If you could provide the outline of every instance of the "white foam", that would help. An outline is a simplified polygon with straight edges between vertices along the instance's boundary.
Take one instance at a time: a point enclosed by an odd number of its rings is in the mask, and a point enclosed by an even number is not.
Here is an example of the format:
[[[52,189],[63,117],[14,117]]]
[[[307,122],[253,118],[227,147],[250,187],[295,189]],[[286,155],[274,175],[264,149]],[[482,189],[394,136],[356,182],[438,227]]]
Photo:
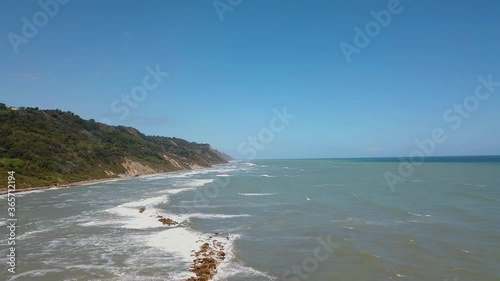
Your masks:
[[[150,180],[158,180],[172,178],[186,178],[199,174],[205,174],[209,172],[208,169],[198,169],[200,170],[195,170],[183,171],[172,173],[163,174],[151,175],[140,176],[141,179]]]
[[[195,213],[193,214],[189,214],[188,217],[200,218],[205,219],[211,219],[230,218],[249,217],[251,216],[247,214],[234,215],[220,214],[207,214],[199,213]]]
[[[267,174],[263,174],[259,176],[264,177],[273,177],[275,176],[271,176]]]
[[[210,183],[213,183],[214,181],[214,179],[198,179],[194,180],[190,180],[190,181],[178,184],[174,184],[177,186],[192,187],[200,187]]]
[[[167,177],[170,178],[187,178],[192,176],[193,175],[195,174],[183,173],[185,174],[174,174]]]
[[[120,205],[119,207],[125,207],[129,208],[136,207],[142,207],[160,205],[158,204],[166,203],[169,201],[169,197],[165,195],[166,196],[161,196],[157,197],[147,198],[136,201],[131,202]]]
[[[22,196],[30,194],[35,193],[39,193],[44,192],[48,190],[54,190],[52,189],[45,189],[43,190],[36,190],[26,191],[22,191],[14,193],[15,197],[24,197]]]
[[[189,177],[195,175],[206,174],[210,172],[210,170],[208,169],[200,169],[198,170],[190,170],[192,171],[181,173],[183,174],[176,175],[176,177]]]
[[[86,226],[93,226],[117,224],[121,224],[123,228],[134,229],[139,229],[163,227],[165,226],[158,221],[157,215],[162,215],[177,220],[170,215],[165,215],[160,213],[153,207],[155,206],[169,201],[168,195],[165,195],[156,197],[148,198],[122,204],[116,207],[105,210],[105,212],[122,217],[118,219],[108,220],[101,220],[98,222],[87,222],[79,225]],[[142,207],[146,208],[142,213],[138,211]]]
[[[481,184],[472,184],[464,183],[465,186],[480,187],[487,187],[487,185]]]
[[[59,208],[57,209],[62,208],[71,207],[72,204],[66,202],[63,202],[56,204],[52,207],[57,208]]]
[[[193,251],[198,250],[202,243],[207,241],[201,233],[185,228],[173,228],[156,233],[146,237],[142,237],[146,242],[147,246],[164,251],[177,259],[181,263],[177,266],[181,271],[174,273],[175,277],[182,277],[182,279],[186,279],[194,274],[189,273],[188,270],[193,259]],[[214,281],[230,280],[230,277],[240,276],[259,277],[259,280],[274,280],[273,278],[264,273],[249,267],[241,265],[236,261],[233,250],[234,246],[234,240],[241,236],[232,234],[228,241],[223,237],[211,237],[224,242],[226,257],[219,265],[217,269],[217,273],[214,277]],[[185,266],[185,271],[181,269]],[[172,280],[182,280],[173,278]]]
[[[140,179],[151,180],[156,180],[165,179],[171,177],[172,175],[165,174],[162,174],[158,175],[144,175],[139,177]]]
[[[64,192],[57,194],[52,194],[54,195],[50,197],[53,199],[61,199],[59,198],[67,196],[69,195],[73,195],[69,192]],[[71,200],[71,202],[75,202],[79,200],[73,199],[67,199],[64,201],[67,201]]]
[[[51,251],[55,250],[61,246],[62,242],[62,240],[52,240],[44,247],[44,251]]]
[[[230,239],[225,246],[225,251],[226,255],[225,258],[217,268],[218,273],[214,276],[213,281],[231,280],[231,277],[258,277],[258,279],[251,279],[254,280],[276,280],[272,277],[263,272],[257,270],[253,268],[242,265],[236,260],[234,253],[234,241],[240,237],[239,233],[234,235],[231,235]]]
[[[198,250],[199,248],[197,241],[199,241],[201,234],[185,228],[174,228],[162,231],[145,238],[148,246],[163,250],[163,251],[174,254],[178,256],[188,263],[193,259],[191,255],[193,250]]]
[[[172,184],[176,187],[181,187],[179,188],[172,188],[163,190],[157,193],[159,193],[176,194],[190,190],[194,189],[198,187],[201,187],[207,184],[212,183],[215,181],[212,179],[197,179],[195,180],[186,181],[176,182]]]
[[[249,279],[252,280],[261,280],[259,281],[268,280],[276,280],[276,278],[250,267],[242,265],[236,262],[232,262],[230,263],[225,261],[218,267],[218,273],[214,276],[213,281],[217,281],[230,280],[235,277],[239,277],[259,278],[257,279]]]
[[[226,173],[236,171],[240,170],[239,169],[234,167],[221,167],[217,168],[209,169],[210,172],[222,173]]]
[[[24,240],[31,237],[36,234],[48,232],[52,230],[53,229],[47,228],[43,229],[35,230],[32,231],[28,231],[21,235],[16,238],[18,240]]]
[[[142,178],[149,179],[156,179],[177,178],[186,178],[190,177],[194,175],[206,174],[221,169],[221,168],[205,168],[201,169],[191,170],[185,171],[181,171],[173,173],[163,174],[146,177]]]
[[[87,186],[94,185],[105,184],[118,181],[118,180],[122,180],[119,178],[117,178],[115,179],[99,180],[87,182],[79,183],[78,183],[74,186]],[[58,189],[58,187],[55,187],[55,189]]]
[[[219,177],[228,177],[231,175],[227,174],[220,174],[215,176]]]
[[[120,224],[120,222],[119,221],[109,220],[98,220],[94,221],[91,221],[78,224],[81,226],[100,226],[116,224]]]
[[[40,277],[46,275],[47,273],[54,272],[61,272],[61,270],[51,269],[44,269],[42,270],[34,270],[26,271],[21,273],[17,273],[12,277],[9,279],[7,280],[12,281],[19,279],[17,278],[24,277]]]
[[[165,227],[156,217],[158,214],[157,210],[151,207],[146,208],[146,210],[142,213],[140,213],[138,208],[130,208],[119,206],[114,208],[108,209],[107,212],[126,218],[124,219],[102,221],[102,225],[109,224],[121,224],[123,228],[132,229],[141,229],[152,228]],[[92,225],[91,223],[87,223],[86,226]],[[98,223],[93,225],[99,225]]]
[[[238,193],[238,195],[247,196],[267,196],[274,195],[277,193]]]
[[[427,214],[424,215],[417,213],[408,212],[408,214],[419,217],[425,216],[426,217],[431,217],[431,215],[427,215]]]
[[[174,188],[172,189],[164,190],[157,193],[165,193],[173,195],[176,194],[190,190],[194,189],[195,188]]]

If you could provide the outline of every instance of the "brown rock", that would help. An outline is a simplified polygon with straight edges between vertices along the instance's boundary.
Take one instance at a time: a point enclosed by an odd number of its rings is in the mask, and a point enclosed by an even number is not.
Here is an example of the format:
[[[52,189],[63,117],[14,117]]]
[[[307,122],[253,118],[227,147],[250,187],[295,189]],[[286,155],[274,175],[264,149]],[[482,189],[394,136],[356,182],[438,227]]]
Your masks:
[[[197,258],[193,260],[193,263],[189,271],[194,273],[197,276],[188,278],[187,281],[207,281],[211,280],[217,272],[217,266],[220,260],[224,260],[226,254],[222,251],[215,251],[216,245],[221,245],[221,243],[215,240],[211,243],[215,245],[213,249],[210,245],[210,243],[206,242],[200,246],[200,248],[195,254]]]
[[[164,225],[170,225],[168,226],[176,225],[179,223],[169,218],[167,218],[159,215],[157,216],[158,220],[159,221]]]

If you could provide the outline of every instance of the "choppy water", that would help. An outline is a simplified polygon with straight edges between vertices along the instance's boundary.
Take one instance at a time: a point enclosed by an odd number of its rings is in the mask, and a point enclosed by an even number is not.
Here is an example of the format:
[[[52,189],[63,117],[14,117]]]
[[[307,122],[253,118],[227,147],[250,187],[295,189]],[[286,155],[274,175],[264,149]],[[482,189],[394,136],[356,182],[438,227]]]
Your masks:
[[[500,162],[498,157],[484,163],[474,158],[450,161],[432,161],[418,167],[411,177],[391,191],[383,175],[387,170],[396,171],[398,162],[363,160],[273,160],[229,163],[211,169],[151,176],[58,190],[17,194],[18,219],[17,242],[17,275],[9,274],[5,262],[0,276],[3,280],[183,280],[192,275],[187,271],[192,260],[191,251],[199,248],[199,237],[219,236],[226,241],[228,256],[220,266],[215,280],[245,281],[250,280],[427,280],[432,281],[455,280],[500,281]],[[176,227],[164,226],[153,217],[158,213],[182,223]],[[6,221],[2,218],[1,224],[1,256],[6,257]],[[7,214],[7,203],[4,195],[0,200],[0,211]],[[139,214],[139,207],[146,207],[146,212]]]

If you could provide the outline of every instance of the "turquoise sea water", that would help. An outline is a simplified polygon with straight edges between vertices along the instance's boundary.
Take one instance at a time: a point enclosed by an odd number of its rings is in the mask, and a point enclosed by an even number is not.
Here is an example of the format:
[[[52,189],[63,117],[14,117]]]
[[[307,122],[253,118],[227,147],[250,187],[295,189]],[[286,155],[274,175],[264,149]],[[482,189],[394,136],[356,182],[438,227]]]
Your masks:
[[[184,280],[191,275],[188,270],[192,260],[191,251],[198,249],[201,240],[212,236],[226,242],[227,258],[219,266],[215,280],[310,280],[314,281],[335,280],[473,280],[477,281],[500,280],[500,157],[429,158],[392,191],[383,175],[388,171],[398,172],[399,159],[341,159],[236,161],[209,169],[149,176],[65,189],[18,194],[17,275],[9,274],[5,262],[0,280]],[[1,219],[1,256],[6,257],[7,221]],[[174,219],[181,224],[175,227],[164,226],[154,218],[157,213]],[[7,201],[4,195],[0,200],[0,209],[7,213]],[[145,213],[139,213],[139,207],[146,207]]]

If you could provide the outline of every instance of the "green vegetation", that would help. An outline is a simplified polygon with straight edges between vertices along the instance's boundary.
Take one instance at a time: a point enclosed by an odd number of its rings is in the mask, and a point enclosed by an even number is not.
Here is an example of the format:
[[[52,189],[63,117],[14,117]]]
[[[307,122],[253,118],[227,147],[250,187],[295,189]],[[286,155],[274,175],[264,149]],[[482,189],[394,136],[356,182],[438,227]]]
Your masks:
[[[128,172],[123,165],[125,159],[139,163],[150,168],[155,172],[162,172],[188,169],[193,165],[208,167],[213,164],[227,162],[227,156],[213,149],[207,144],[199,144],[181,139],[156,136],[146,136],[134,128],[121,126],[110,126],[90,120],[85,120],[70,112],[64,112],[60,110],[40,110],[36,108],[21,108],[13,110],[0,103],[0,174],[7,175],[7,171],[12,170],[16,172],[17,188],[63,184],[84,180],[104,178]],[[7,183],[4,179],[0,184],[0,188],[6,188]]]

